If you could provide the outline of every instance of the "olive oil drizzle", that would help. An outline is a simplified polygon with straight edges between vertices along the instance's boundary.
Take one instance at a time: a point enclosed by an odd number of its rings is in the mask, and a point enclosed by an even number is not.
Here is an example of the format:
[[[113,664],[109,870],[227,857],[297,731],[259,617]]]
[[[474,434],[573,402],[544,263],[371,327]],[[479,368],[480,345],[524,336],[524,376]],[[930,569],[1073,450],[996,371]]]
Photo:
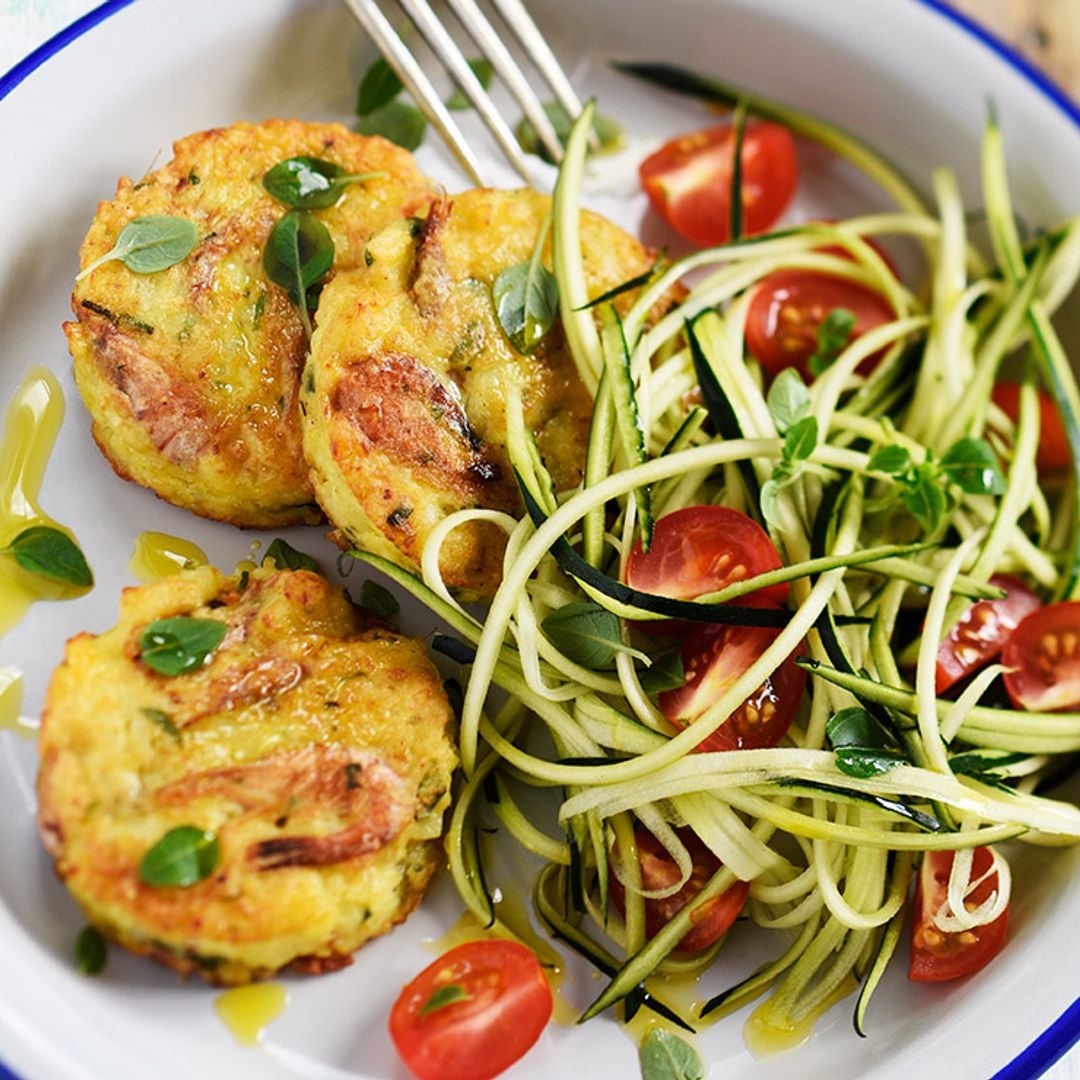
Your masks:
[[[282,1013],[288,1002],[288,992],[283,984],[272,982],[266,982],[237,987],[224,992],[215,999],[214,1006],[217,1013],[238,1042],[247,1047],[257,1047],[264,1037],[267,1026]]]
[[[38,502],[42,481],[65,411],[63,392],[56,378],[45,367],[35,366],[28,373],[7,407],[0,437],[0,547],[5,547],[26,528],[37,525],[61,527],[44,513]],[[43,599],[61,599],[81,594],[82,589],[30,573],[19,566],[12,556],[0,554],[0,637],[20,622],[33,602]],[[21,672],[11,666],[0,665],[0,728],[30,738],[36,733],[36,723],[21,715],[23,681]]]
[[[47,525],[66,531],[43,511],[38,502],[42,479],[65,412],[63,393],[55,377],[45,368],[36,366],[29,372],[7,408],[0,445],[0,547],[7,546],[22,530],[35,525]],[[6,633],[22,619],[31,604],[40,599],[62,599],[80,594],[83,589],[33,574],[19,567],[12,556],[0,554],[0,634]]]
[[[129,570],[136,579],[145,584],[155,582],[180,570],[205,565],[208,561],[205,551],[192,542],[163,532],[143,531],[136,539],[134,550],[129,563]]]

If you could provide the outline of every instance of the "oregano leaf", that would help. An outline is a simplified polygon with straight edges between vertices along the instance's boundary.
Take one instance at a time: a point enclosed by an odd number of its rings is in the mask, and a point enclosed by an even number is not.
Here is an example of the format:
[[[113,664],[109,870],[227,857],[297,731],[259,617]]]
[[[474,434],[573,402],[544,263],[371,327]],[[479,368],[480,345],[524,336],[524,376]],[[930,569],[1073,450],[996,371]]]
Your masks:
[[[5,550],[12,554],[19,566],[34,574],[86,588],[93,586],[93,575],[80,548],[67,534],[52,526],[32,526],[19,533]]]
[[[112,248],[81,271],[75,281],[81,280],[103,263],[119,260],[130,270],[142,274],[159,272],[181,262],[191,252],[198,240],[198,230],[190,220],[170,215],[148,215],[135,218],[122,228]]]
[[[185,617],[173,617],[154,621],[145,627],[138,639],[141,661],[155,671],[166,676],[176,676],[200,668],[224,638],[227,628],[224,622],[213,619]]]
[[[189,825],[185,825],[171,829],[145,853],[139,864],[139,878],[145,884],[155,887],[188,887],[208,877],[216,867],[219,855],[219,844],[215,833]]]

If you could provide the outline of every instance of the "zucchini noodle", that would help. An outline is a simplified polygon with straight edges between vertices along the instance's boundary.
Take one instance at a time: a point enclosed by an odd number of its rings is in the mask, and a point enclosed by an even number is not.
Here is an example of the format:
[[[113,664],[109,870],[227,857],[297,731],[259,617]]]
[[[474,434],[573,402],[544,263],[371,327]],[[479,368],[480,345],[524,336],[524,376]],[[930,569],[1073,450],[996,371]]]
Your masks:
[[[572,129],[554,198],[552,260],[560,291],[563,329],[582,380],[596,400],[583,481],[573,490],[556,492],[513,390],[507,394],[507,447],[527,510],[520,517],[478,509],[455,513],[435,529],[423,556],[421,580],[371,554],[355,553],[390,574],[451,627],[467,681],[459,726],[463,779],[447,838],[451,872],[468,908],[487,922],[495,917],[478,835],[492,815],[515,842],[543,863],[533,893],[538,918],[610,980],[583,1019],[621,1002],[628,1016],[641,1004],[671,1018],[647,981],[656,973],[709,970],[716,994],[689,1024],[707,1023],[772,987],[758,1022],[790,1030],[860,985],[855,1026],[862,1033],[871,996],[897,945],[919,860],[929,852],[953,852],[943,900],[927,915],[940,935],[975,933],[1004,915],[1013,879],[1002,843],[1065,844],[1080,840],[1080,809],[1037,792],[1061,769],[1060,756],[1080,752],[1080,712],[1029,713],[1000,704],[1001,663],[986,666],[949,698],[939,696],[936,667],[943,642],[975,601],[1001,598],[995,574],[1019,574],[1047,601],[1080,593],[1078,480],[1039,487],[1040,380],[1062,404],[1072,445],[1080,445],[1080,395],[1049,318],[1080,276],[1080,219],[1050,229],[1025,250],[1012,216],[999,133],[991,118],[983,145],[983,198],[993,247],[988,258],[967,236],[968,209],[949,169],[933,172],[934,213],[863,144],[779,105],[756,103],[860,165],[896,199],[900,210],[743,238],[656,269],[618,318],[612,305],[589,310],[578,228],[581,183],[592,105]],[[753,289],[765,276],[790,269],[827,274],[878,294],[893,318],[842,344],[808,387],[799,380],[800,422],[815,424],[812,443],[792,455],[793,420],[780,412],[745,341]],[[654,537],[652,516],[711,503],[739,509],[766,527],[784,565],[710,595],[664,604],[626,585],[631,553]],[[662,679],[673,639],[647,634],[663,619],[719,620],[726,610],[767,629],[767,641],[692,719],[672,721],[656,695]],[[458,602],[440,578],[440,550],[455,529],[477,520],[492,523],[508,536],[501,585],[482,617]],[[752,694],[793,658],[806,674],[807,690],[794,722],[776,746],[717,750],[715,739]],[[754,973],[727,965],[722,939],[694,956],[677,950],[698,912],[738,887],[748,895],[746,913],[774,942],[770,959]],[[911,244],[926,256],[931,279],[920,293],[902,286],[871,238]],[[606,659],[593,663],[553,630],[552,618],[576,607],[590,612],[589,633],[604,640]],[[1006,362],[1021,364],[1019,414],[1013,423],[990,399]],[[645,880],[640,847],[646,833],[668,855],[674,876],[660,887]],[[656,929],[647,925],[649,904],[677,894],[693,879],[702,890]],[[882,732],[873,746],[834,741],[845,714]],[[791,587],[786,611],[738,606],[748,593]],[[982,451],[978,483],[966,483],[951,456],[958,446]],[[975,848],[990,847],[991,867],[974,877]],[[702,876],[699,849],[717,860]]]

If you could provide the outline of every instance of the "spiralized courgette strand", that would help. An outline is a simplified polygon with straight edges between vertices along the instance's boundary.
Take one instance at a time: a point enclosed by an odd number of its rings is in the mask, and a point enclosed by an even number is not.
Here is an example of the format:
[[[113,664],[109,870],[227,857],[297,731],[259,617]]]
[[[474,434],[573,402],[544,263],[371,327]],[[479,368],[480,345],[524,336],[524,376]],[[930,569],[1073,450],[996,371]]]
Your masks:
[[[996,664],[949,701],[936,696],[935,666],[940,644],[973,601],[1001,595],[990,579],[1001,572],[1021,576],[1046,599],[1077,594],[1080,571],[1077,482],[1039,487],[1039,380],[1061,402],[1073,446],[1080,444],[1080,396],[1048,317],[1080,274],[1080,221],[1066,222],[1023,249],[1009,203],[1000,133],[987,125],[982,198],[994,243],[988,259],[965,231],[970,211],[948,169],[934,172],[932,213],[874,156],[871,172],[901,202],[900,212],[814,223],[700,252],[658,270],[622,311],[588,309],[577,230],[590,112],[588,108],[571,133],[555,197],[553,260],[565,329],[583,380],[598,398],[583,484],[557,493],[513,396],[508,402],[508,447],[527,510],[520,518],[469,510],[446,520],[423,559],[423,581],[368,555],[450,624],[468,677],[460,726],[465,782],[450,825],[450,869],[467,906],[482,919],[495,918],[476,832],[490,812],[510,836],[546,864],[533,891],[538,919],[610,978],[584,1019],[621,1001],[627,1017],[643,1006],[673,1016],[649,989],[650,975],[708,968],[714,996],[693,1024],[710,1021],[773,987],[755,1022],[791,1031],[861,984],[855,1026],[864,1030],[871,993],[895,950],[919,859],[924,852],[955,851],[944,904],[930,916],[941,933],[965,932],[996,920],[1009,901],[1010,875],[1003,850],[992,848],[996,886],[990,898],[973,904],[972,849],[1016,839],[1049,844],[1080,840],[1080,810],[1034,792],[1080,745],[1080,713],[1026,713],[995,704]],[[784,268],[842,276],[882,295],[895,319],[847,343],[809,386],[787,384],[817,428],[794,462],[762,373],[746,349],[747,308],[755,283]],[[662,601],[622,585],[629,551],[652,536],[652,516],[711,502],[735,507],[764,523],[783,558],[783,568],[695,601]],[[741,595],[790,581],[788,610],[776,614],[773,643],[686,729],[677,729],[660,712],[652,682],[661,646],[643,631],[657,618],[751,621],[763,612],[739,607]],[[773,748],[702,752],[705,741],[793,653],[809,674],[807,698],[788,734]],[[457,604],[439,577],[439,547],[458,526],[481,517],[508,534],[502,583],[482,621]],[[726,965],[721,941],[694,957],[676,951],[698,907],[742,881],[750,883],[746,913],[773,941],[771,958],[755,973]],[[851,708],[863,710],[889,738],[885,763],[859,770],[830,743],[830,723]],[[645,930],[645,901],[675,894],[694,872],[687,828],[722,862],[697,897],[650,937]],[[573,605],[589,605],[610,651],[596,666],[560,647],[548,621]],[[929,287],[917,294],[900,284],[870,239],[911,244],[929,260]],[[636,846],[644,829],[678,867],[678,880],[650,893],[643,885]],[[987,449],[1005,484],[963,484],[945,465],[972,442]],[[1022,361],[1019,417],[1012,423],[989,400],[1000,368]],[[833,131],[828,144],[862,163],[868,152]],[[549,789],[544,817],[534,820],[529,788]],[[682,302],[656,318],[659,303],[682,283]]]

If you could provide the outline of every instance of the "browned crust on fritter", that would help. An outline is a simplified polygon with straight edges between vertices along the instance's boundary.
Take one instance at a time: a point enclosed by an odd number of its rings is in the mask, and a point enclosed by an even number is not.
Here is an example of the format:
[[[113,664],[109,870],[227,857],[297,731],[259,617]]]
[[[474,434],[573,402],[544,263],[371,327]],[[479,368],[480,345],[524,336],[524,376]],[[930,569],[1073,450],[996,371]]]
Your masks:
[[[370,241],[371,265],[339,278],[322,294],[324,316],[301,387],[305,443],[318,498],[337,529],[336,539],[344,546],[361,546],[415,569],[432,530],[451,512],[472,507],[519,515],[523,510],[506,447],[506,406],[511,392],[520,395],[526,419],[559,491],[580,483],[592,411],[591,397],[580,379],[558,322],[529,356],[522,356],[508,343],[494,312],[491,287],[499,272],[528,258],[550,203],[537,193],[478,190],[437,200],[420,228],[392,227]],[[466,594],[491,595],[501,579],[506,535],[496,524],[476,520],[454,531],[442,546],[440,568],[445,584]],[[589,290],[597,295],[650,267],[655,255],[615,225],[589,213],[583,214],[583,241]]]
[[[105,263],[76,285],[72,301],[76,320],[65,324],[80,389],[94,421],[93,436],[120,476],[139,482],[167,500],[202,515],[240,525],[271,528],[320,520],[304,461],[297,406],[299,374],[308,351],[299,312],[282,288],[268,281],[262,266],[262,251],[273,227],[287,209],[263,191],[262,175],[277,162],[301,153],[327,158],[354,172],[377,172],[383,176],[348,189],[339,206],[316,212],[336,242],[335,271],[357,266],[370,233],[425,206],[431,191],[407,152],[380,139],[359,136],[338,125],[272,120],[197,133],[175,142],[173,160],[137,182],[122,177],[113,200],[101,203],[80,254],[83,267],[109,249],[123,226],[138,215],[170,214],[194,221],[201,237],[192,253],[178,265],[154,274],[138,275],[116,262]]]
[[[39,829],[58,873],[93,924],[125,947],[221,985],[245,982],[289,966],[310,972],[347,965],[355,948],[401,921],[418,901],[440,858],[439,834],[455,760],[446,694],[421,645],[358,613],[325,579],[307,572],[254,571],[245,588],[205,567],[150,586],[124,590],[119,626],[103,635],[73,637],[49,688],[40,734]],[[143,663],[137,641],[148,621],[177,615],[216,619],[226,624],[225,639],[205,666],[183,676],[163,676]],[[155,887],[142,882],[138,869],[143,853],[166,832],[182,823],[213,830],[221,855],[211,876],[187,888]]]

